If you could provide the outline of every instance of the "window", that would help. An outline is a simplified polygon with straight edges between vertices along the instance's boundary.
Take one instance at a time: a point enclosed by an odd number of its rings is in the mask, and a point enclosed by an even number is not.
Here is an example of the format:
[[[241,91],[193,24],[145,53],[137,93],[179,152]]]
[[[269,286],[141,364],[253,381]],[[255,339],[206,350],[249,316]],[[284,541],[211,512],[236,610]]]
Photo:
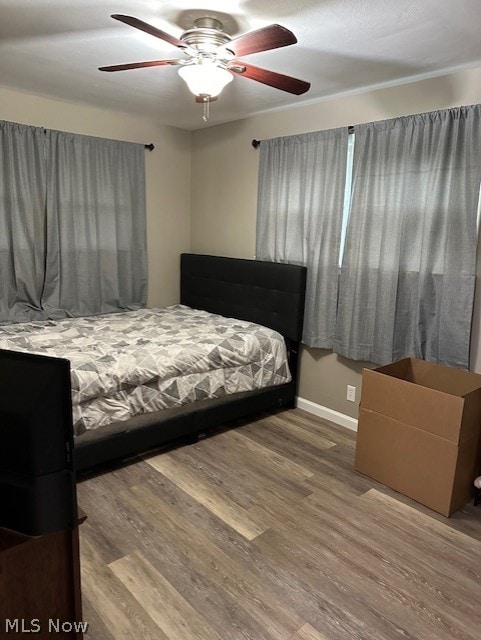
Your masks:
[[[344,250],[350,211],[352,191],[352,175],[354,155],[355,136],[355,132],[350,132],[348,136],[347,161],[346,164],[346,176],[343,203],[343,209],[339,254],[339,267],[341,267]]]

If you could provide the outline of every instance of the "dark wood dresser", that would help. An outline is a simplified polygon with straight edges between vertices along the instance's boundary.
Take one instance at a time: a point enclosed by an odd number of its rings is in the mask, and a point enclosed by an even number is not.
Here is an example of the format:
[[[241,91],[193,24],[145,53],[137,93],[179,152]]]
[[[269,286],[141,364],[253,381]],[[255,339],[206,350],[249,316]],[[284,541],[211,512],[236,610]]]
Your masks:
[[[82,619],[79,550],[79,526],[85,519],[86,515],[79,511],[78,525],[72,529],[54,532],[38,536],[31,536],[0,528],[0,639],[33,637],[41,639],[66,638],[82,640],[85,623]]]

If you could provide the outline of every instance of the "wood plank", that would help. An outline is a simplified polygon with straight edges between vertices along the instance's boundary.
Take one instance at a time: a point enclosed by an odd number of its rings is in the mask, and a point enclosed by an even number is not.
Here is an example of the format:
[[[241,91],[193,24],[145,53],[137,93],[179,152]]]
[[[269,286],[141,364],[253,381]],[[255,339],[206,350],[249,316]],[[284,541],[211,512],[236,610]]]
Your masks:
[[[282,413],[275,413],[265,418],[265,423],[278,429],[286,435],[292,436],[295,439],[317,449],[326,450],[337,445],[340,437],[332,438],[332,431],[329,432],[319,427],[319,422],[312,420],[309,414],[299,412],[291,415],[290,420],[286,421]]]
[[[222,484],[222,491],[229,491],[234,500],[246,509],[253,503],[256,493],[264,488],[275,487],[300,498],[310,494],[311,490],[305,485],[304,480],[312,476],[312,472],[290,461],[287,457],[278,455],[270,449],[244,436],[237,430],[216,435],[215,439],[207,439],[189,448],[189,453],[176,452],[176,459],[188,461],[193,465],[195,457],[200,457],[211,480],[216,479],[218,484]],[[201,448],[198,454],[196,447]]]
[[[82,539],[81,544],[82,590],[82,596],[84,604],[84,619],[89,625],[88,638],[94,640],[117,640],[121,638],[125,640],[169,640],[167,636],[162,632],[143,607],[115,575],[111,571],[87,539]],[[96,626],[96,618],[101,619],[102,627]],[[88,617],[90,611],[94,611],[95,618]]]
[[[314,627],[307,623],[290,639],[293,640],[329,640],[326,636],[317,631]]]
[[[138,551],[110,564],[110,569],[125,586],[155,623],[163,637],[172,640],[184,640],[188,637],[192,640],[223,640],[206,621],[172,586]],[[140,633],[138,637],[144,637]]]
[[[179,466],[165,453],[148,459],[147,463],[160,473],[168,478],[201,504],[211,511],[248,540],[251,540],[264,531],[263,527],[258,524],[241,506],[231,503],[223,496],[222,492],[203,480],[188,468]]]
[[[217,449],[217,440],[221,446],[223,442],[228,443],[229,449],[236,451],[240,454],[251,454],[258,468],[269,467],[281,477],[288,477],[294,480],[302,481],[313,476],[314,472],[299,464],[292,461],[288,455],[281,455],[248,437],[239,429],[228,433],[220,434],[215,443]]]

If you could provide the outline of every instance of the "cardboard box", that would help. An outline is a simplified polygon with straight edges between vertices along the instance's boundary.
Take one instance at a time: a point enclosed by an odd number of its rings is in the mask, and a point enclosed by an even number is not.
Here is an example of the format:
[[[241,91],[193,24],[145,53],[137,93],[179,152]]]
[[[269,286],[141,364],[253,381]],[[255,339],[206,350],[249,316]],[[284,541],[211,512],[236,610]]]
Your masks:
[[[427,362],[411,357],[376,369],[363,371],[355,463],[356,470],[427,506],[447,517],[468,502],[474,495],[473,482],[478,470],[478,446],[481,424],[481,375]]]

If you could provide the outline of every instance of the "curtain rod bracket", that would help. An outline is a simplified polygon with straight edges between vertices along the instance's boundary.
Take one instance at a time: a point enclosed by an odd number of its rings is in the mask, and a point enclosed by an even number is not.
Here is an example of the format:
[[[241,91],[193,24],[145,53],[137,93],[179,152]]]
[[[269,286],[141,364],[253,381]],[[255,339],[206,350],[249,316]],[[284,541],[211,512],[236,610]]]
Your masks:
[[[152,143],[148,144],[146,144],[144,145],[145,149],[148,149],[149,151],[153,151],[155,148],[154,144]]]

